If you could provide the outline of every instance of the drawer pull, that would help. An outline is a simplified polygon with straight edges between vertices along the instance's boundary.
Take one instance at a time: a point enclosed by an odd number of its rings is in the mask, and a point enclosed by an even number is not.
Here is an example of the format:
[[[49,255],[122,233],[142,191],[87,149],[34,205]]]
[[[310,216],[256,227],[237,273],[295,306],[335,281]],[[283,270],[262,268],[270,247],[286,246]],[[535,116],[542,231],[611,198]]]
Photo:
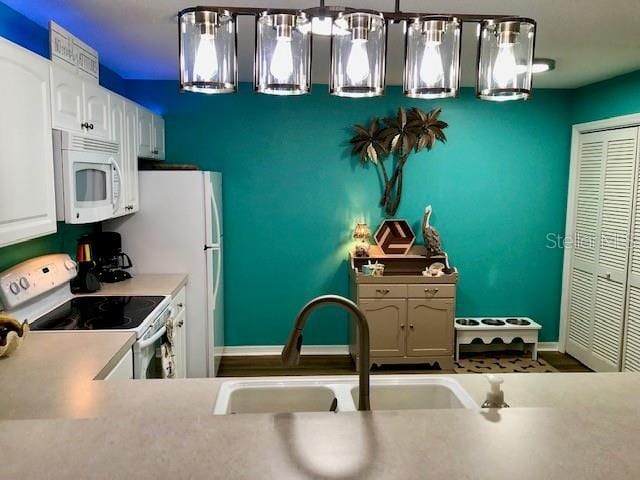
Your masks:
[[[414,329],[414,325],[413,324],[409,324],[409,328],[412,329]]]
[[[385,295],[389,293],[391,291],[388,289],[376,289],[376,293],[383,295]]]
[[[433,295],[438,294],[436,293],[440,290],[437,288],[426,288],[424,289],[425,293],[427,293]]]

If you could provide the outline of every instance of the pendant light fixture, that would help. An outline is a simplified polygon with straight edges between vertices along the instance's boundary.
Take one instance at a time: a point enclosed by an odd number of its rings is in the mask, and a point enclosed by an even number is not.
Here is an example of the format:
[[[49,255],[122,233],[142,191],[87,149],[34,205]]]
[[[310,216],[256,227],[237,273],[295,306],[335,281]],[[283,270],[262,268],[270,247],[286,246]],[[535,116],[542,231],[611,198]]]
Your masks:
[[[370,97],[383,95],[385,86],[385,70],[387,31],[385,18],[381,13],[359,11],[350,13],[340,13],[335,20],[331,46],[331,65],[330,94],[347,97]]]
[[[179,14],[179,26],[180,86],[181,90],[203,93],[231,93],[237,91],[236,17],[230,11],[204,7],[195,7],[183,10]]]
[[[456,17],[436,16],[424,16],[407,20],[405,27],[405,58],[404,81],[404,95],[414,98],[437,98],[454,97],[458,95],[460,71],[461,23]]]
[[[231,93],[237,91],[237,16],[249,16],[255,19],[254,91],[274,95],[300,95],[310,93],[312,41],[314,35],[331,37],[329,91],[331,95],[346,97],[372,97],[384,95],[385,86],[387,35],[387,23],[403,23],[405,39],[405,61],[403,75],[403,91],[405,96],[423,99],[457,97],[460,85],[462,23],[478,23],[478,51],[476,69],[476,96],[481,99],[495,101],[528,99],[531,94],[533,73],[555,69],[555,61],[548,59],[534,60],[536,22],[528,18],[514,16],[459,14],[439,15],[417,12],[402,12],[399,0],[395,0],[395,10],[386,12],[354,9],[342,6],[325,6],[325,0],[320,0],[319,6],[302,10],[292,9],[267,10],[246,6],[224,7],[195,7],[182,10],[178,15],[179,26],[180,86],[182,90],[206,93]]]
[[[292,13],[264,12],[256,19],[256,55],[254,68],[255,74],[255,88],[257,92],[275,95],[299,95],[309,93],[311,88],[311,36],[310,21],[304,12]]]
[[[479,33],[477,78],[477,96],[483,100],[500,101],[526,99],[530,96],[532,83],[532,67],[534,52],[536,25],[534,20],[517,17],[510,18],[490,19],[480,22]]]

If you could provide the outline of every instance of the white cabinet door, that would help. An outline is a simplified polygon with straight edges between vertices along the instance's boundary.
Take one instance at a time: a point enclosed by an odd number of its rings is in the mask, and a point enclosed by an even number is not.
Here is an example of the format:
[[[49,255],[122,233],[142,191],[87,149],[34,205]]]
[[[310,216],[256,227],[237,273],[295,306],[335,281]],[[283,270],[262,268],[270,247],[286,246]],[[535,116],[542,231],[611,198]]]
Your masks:
[[[153,135],[153,146],[152,151],[153,157],[159,160],[165,160],[165,123],[163,118],[157,115],[153,115],[152,119]]]
[[[125,101],[119,97],[112,95],[109,100],[110,112],[110,122],[111,126],[110,133],[110,140],[117,143],[121,149],[117,161],[123,176],[121,183],[122,192],[120,204],[113,216],[119,216],[130,213],[130,209],[126,208],[128,206],[127,199],[128,194],[129,174],[126,139],[125,108]]]
[[[50,71],[48,61],[10,42],[0,38],[0,103],[2,110],[0,117],[0,247],[55,232],[56,222],[51,125]]]
[[[74,73],[69,71],[62,67],[52,64],[51,69],[52,120],[53,128],[58,129],[81,133],[86,133],[86,130],[81,127],[84,122],[84,105],[83,96],[82,79]]]
[[[129,212],[132,213],[139,211],[138,160],[138,120],[137,113],[138,107],[133,102],[125,101],[125,134],[126,142],[124,155],[127,157],[127,171],[125,174],[126,180],[125,195],[125,203],[129,208]]]
[[[105,378],[105,380],[126,380],[133,379],[133,355],[131,350],[129,350],[113,369],[109,372]]]
[[[175,329],[174,334],[174,346],[175,378],[186,378],[186,309],[183,308],[174,320]]]
[[[83,85],[84,115],[84,121],[89,127],[85,129],[87,135],[99,138],[106,139],[110,139],[110,111],[109,104],[110,96],[108,91],[97,84],[84,80]]]
[[[140,157],[153,158],[153,124],[152,113],[142,108],[138,107],[137,112],[138,130],[137,128],[138,142],[138,156]]]

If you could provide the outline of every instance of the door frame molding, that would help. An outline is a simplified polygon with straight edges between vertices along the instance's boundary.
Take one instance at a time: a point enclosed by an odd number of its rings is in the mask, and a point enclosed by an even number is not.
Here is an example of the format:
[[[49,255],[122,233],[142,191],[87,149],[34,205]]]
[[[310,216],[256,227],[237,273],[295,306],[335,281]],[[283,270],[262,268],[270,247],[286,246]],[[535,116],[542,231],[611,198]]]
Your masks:
[[[565,228],[565,240],[569,235],[573,236],[573,225],[575,218],[575,210],[576,206],[574,200],[576,191],[578,170],[577,165],[580,135],[585,133],[640,126],[640,113],[618,116],[600,120],[576,124],[572,126],[570,161]],[[564,248],[560,315],[558,351],[565,353],[568,339],[568,318],[569,302],[568,293],[570,280],[571,262],[571,249]]]

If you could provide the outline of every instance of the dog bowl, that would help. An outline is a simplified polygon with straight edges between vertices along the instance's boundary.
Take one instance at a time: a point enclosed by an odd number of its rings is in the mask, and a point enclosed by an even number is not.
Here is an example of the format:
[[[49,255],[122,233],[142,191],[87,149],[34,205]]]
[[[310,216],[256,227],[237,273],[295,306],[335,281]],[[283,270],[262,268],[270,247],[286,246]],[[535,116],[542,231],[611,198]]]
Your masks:
[[[486,318],[481,320],[482,323],[486,325],[493,326],[504,326],[505,322],[503,320],[488,318]]]
[[[457,319],[456,322],[458,325],[465,326],[478,326],[479,324],[480,323],[476,320],[472,319]]]
[[[532,323],[528,320],[519,318],[510,318],[506,320],[507,323],[511,325],[522,326],[527,326],[531,324]]]

